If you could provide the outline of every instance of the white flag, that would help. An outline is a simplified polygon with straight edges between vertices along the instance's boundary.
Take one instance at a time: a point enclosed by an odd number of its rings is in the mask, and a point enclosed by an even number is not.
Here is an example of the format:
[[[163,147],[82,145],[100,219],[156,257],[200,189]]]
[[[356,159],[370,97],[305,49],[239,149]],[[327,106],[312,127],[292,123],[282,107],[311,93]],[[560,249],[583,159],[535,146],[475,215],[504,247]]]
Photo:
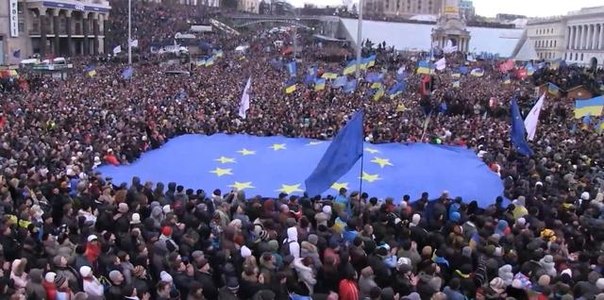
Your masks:
[[[238,113],[240,117],[244,119],[246,118],[246,114],[249,109],[250,105],[250,98],[249,91],[251,87],[251,77],[249,77],[247,82],[243,91],[239,107],[239,111]]]
[[[137,48],[138,46],[138,39],[135,39],[130,42],[130,46],[133,48]]]
[[[545,94],[543,94],[525,118],[524,123],[527,133],[527,140],[532,141],[535,136],[539,118],[539,114],[543,107],[545,96]]]
[[[435,66],[437,70],[441,71],[445,69],[446,67],[446,61],[444,57],[443,57],[435,63]]]
[[[119,45],[113,49],[113,53],[114,55],[118,54],[122,52],[121,46]]]

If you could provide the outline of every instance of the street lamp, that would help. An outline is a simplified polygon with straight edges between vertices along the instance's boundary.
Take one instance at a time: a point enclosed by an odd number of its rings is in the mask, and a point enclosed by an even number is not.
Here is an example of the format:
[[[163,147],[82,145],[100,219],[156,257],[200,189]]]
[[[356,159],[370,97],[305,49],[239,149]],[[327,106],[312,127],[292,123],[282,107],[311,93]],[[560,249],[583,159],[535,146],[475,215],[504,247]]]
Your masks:
[[[132,30],[131,26],[132,10],[132,0],[128,0],[128,65],[132,65]]]

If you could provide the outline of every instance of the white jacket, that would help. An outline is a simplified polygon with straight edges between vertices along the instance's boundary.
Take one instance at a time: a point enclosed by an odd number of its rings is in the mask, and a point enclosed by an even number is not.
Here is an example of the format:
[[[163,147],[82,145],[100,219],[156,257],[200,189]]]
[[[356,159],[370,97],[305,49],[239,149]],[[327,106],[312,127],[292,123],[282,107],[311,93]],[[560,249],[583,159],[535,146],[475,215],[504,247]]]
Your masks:
[[[93,279],[84,279],[83,282],[83,291],[90,296],[95,297],[103,297],[104,295],[104,286],[100,283],[98,279],[94,277],[91,278]]]
[[[298,241],[298,237],[297,228],[295,227],[288,227],[287,232],[288,237],[285,241],[285,245],[289,245],[290,254],[296,259],[300,259],[300,245]]]
[[[316,283],[316,279],[312,268],[304,265],[302,262],[302,259],[298,258],[294,260],[294,267],[297,272],[299,280],[306,284],[308,288],[311,295],[313,294],[313,290],[314,286]]]

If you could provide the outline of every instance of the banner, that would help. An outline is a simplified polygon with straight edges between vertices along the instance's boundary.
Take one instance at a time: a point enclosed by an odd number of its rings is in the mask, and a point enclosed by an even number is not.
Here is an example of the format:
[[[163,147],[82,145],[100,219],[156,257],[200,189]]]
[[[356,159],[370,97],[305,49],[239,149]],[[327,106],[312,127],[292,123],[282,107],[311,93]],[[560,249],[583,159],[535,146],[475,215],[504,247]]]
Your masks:
[[[9,0],[9,14],[10,36],[13,37],[17,37],[19,36],[19,32],[18,11],[18,0]]]

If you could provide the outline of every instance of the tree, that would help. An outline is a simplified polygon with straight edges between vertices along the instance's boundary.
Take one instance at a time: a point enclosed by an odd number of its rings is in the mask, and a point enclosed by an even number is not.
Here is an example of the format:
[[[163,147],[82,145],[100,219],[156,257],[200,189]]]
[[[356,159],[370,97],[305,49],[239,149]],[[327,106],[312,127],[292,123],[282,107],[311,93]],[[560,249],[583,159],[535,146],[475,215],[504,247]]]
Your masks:
[[[355,15],[358,14],[357,4],[355,4],[357,3],[353,4],[351,9],[351,13]]]

